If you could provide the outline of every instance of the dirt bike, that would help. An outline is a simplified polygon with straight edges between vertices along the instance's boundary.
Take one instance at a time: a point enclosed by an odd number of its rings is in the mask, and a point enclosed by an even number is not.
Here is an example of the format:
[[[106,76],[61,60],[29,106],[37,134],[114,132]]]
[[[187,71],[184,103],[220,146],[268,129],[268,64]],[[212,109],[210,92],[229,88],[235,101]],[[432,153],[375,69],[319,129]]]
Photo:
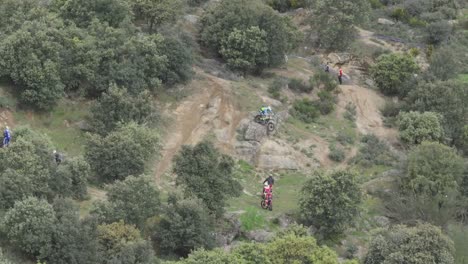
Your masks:
[[[263,198],[261,202],[261,207],[264,209],[269,209],[267,210],[272,211],[272,198],[270,199]]]
[[[266,194],[265,196],[265,193],[262,193],[262,201],[260,202],[260,206],[264,209],[266,210],[267,209],[271,211],[272,209],[273,211],[273,195],[272,193],[268,199]]]
[[[275,123],[272,115],[268,115],[266,116],[261,113],[260,113],[255,116],[254,121],[262,125],[266,125],[268,133],[274,131],[275,127]]]

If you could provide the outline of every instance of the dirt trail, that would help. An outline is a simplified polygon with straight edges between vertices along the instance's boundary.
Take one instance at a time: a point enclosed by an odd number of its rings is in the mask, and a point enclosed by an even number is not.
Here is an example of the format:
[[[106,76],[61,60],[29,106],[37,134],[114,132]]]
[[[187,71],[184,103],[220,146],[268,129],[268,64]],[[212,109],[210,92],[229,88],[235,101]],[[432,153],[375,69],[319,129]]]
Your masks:
[[[374,91],[370,89],[361,87],[356,85],[341,85],[340,87],[342,92],[339,95],[338,109],[337,114],[341,116],[346,111],[345,107],[349,101],[356,106],[356,124],[360,133],[364,134],[368,134],[372,133],[381,138],[387,139],[390,143],[396,142],[398,133],[395,129],[391,129],[384,126],[380,111],[380,108],[384,106],[385,102],[384,98]]]
[[[236,129],[243,115],[234,109],[232,102],[227,94],[230,86],[230,82],[199,71],[196,72],[201,78],[195,80],[190,84],[197,91],[191,96],[190,96],[179,105],[171,115],[175,116],[174,124],[170,129],[163,141],[165,142],[160,160],[159,160],[155,170],[155,176],[157,183],[160,183],[161,176],[170,169],[174,157],[184,144],[195,144],[211,133],[215,136],[217,145],[225,152],[229,153],[233,151],[233,141],[236,133]]]

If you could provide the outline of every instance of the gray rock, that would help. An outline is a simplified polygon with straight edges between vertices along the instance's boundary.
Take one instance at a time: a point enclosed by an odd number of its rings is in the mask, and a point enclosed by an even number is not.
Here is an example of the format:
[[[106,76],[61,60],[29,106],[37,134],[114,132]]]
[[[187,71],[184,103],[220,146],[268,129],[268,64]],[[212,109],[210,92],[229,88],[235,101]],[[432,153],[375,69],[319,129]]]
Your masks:
[[[284,214],[278,217],[278,223],[280,227],[285,229],[289,227],[291,224],[295,223],[295,220],[291,217],[287,215]]]
[[[274,234],[273,232],[269,232],[265,230],[254,230],[252,231],[244,232],[244,236],[248,239],[252,241],[259,242],[267,242],[271,240],[274,236]]]
[[[267,138],[267,130],[266,126],[259,124],[253,121],[251,121],[248,125],[246,130],[245,132],[244,139],[248,141],[254,141],[261,142],[266,136]]]
[[[184,18],[184,19],[193,24],[196,24],[198,22],[199,18],[199,16],[188,14],[189,15],[185,15]]]
[[[364,83],[370,87],[374,87],[375,86],[375,82],[371,79],[367,79],[364,81],[366,82]]]
[[[388,218],[384,216],[375,216],[374,219],[375,223],[380,227],[388,227],[390,224],[390,222],[389,218]]]
[[[240,234],[241,225],[240,221],[236,215],[226,215],[227,224],[224,225],[222,230],[221,230],[214,234],[215,238],[216,244],[221,247],[225,247],[233,242],[235,238],[239,236]]]
[[[74,125],[80,129],[80,130],[85,131],[91,131],[91,128],[89,124],[85,120],[81,120],[81,121],[76,122]]]
[[[258,167],[262,168],[263,169],[269,169],[274,170],[278,169],[291,170],[296,170],[299,168],[298,165],[292,156],[283,156],[277,155],[279,156],[271,155],[261,155],[258,160]]]
[[[391,20],[383,18],[379,18],[377,22],[378,24],[387,25],[393,25],[396,23],[392,21]]]
[[[255,141],[239,141],[241,142],[236,142],[235,149],[236,149],[236,153],[238,156],[252,165],[254,165],[256,161],[256,159],[260,149],[260,143]]]

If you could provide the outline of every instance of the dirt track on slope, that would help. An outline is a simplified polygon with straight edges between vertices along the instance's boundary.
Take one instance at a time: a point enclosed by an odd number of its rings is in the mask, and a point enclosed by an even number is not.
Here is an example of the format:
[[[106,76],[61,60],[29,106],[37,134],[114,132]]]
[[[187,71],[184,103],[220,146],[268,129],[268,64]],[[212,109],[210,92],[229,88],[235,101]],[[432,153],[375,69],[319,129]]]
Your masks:
[[[385,102],[384,98],[374,91],[370,89],[361,87],[356,85],[341,85],[340,87],[342,92],[338,95],[339,101],[337,114],[341,115],[346,111],[345,107],[348,102],[353,103],[356,107],[356,124],[360,133],[365,134],[374,134],[379,137],[387,140],[392,143],[397,141],[398,132],[394,129],[388,128],[384,126],[380,110],[380,108],[384,106]]]
[[[235,110],[227,93],[229,92],[230,82],[199,71],[197,73],[201,78],[194,80],[190,85],[195,88],[196,92],[180,103],[171,115],[175,116],[174,122],[167,135],[163,140],[164,144],[162,153],[155,170],[155,176],[157,183],[160,183],[160,179],[162,175],[170,170],[172,163],[174,157],[183,145],[191,144],[195,144],[207,136],[213,134],[216,138],[217,145],[225,152],[229,153],[233,151],[233,141],[236,133],[236,129],[242,117],[241,113]]]

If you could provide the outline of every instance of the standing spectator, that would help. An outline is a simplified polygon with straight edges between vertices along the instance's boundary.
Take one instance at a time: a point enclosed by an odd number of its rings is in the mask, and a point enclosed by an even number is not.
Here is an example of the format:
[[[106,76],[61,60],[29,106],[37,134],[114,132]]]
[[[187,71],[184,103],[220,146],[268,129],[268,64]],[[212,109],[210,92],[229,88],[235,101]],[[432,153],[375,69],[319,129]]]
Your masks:
[[[55,149],[53,152],[55,160],[55,161],[57,164],[58,166],[62,161],[62,159],[60,153],[58,153]]]
[[[341,67],[340,67],[339,71],[338,78],[340,85],[342,84],[343,71]]]
[[[8,126],[7,125],[4,131],[3,138],[3,145],[4,147],[8,147],[11,139],[11,133]]]

